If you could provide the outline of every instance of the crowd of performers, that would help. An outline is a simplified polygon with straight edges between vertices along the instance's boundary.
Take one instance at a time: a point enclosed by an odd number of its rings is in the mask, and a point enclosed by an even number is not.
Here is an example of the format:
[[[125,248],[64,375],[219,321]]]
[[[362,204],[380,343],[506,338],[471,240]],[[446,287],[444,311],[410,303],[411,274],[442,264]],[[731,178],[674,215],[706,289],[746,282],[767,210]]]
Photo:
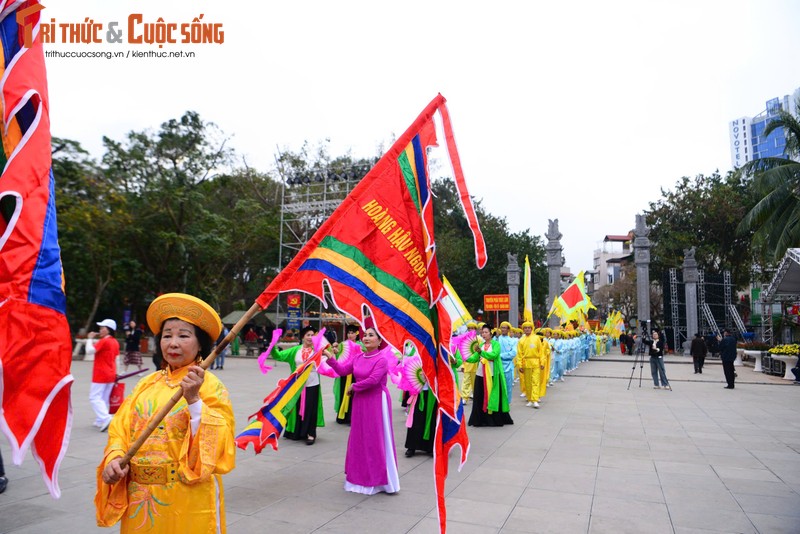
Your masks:
[[[525,407],[539,408],[548,388],[553,386],[591,357],[609,353],[613,339],[607,334],[584,329],[567,329],[535,328],[532,322],[525,322],[518,329],[505,320],[496,331],[484,323],[471,322],[467,324],[468,334],[453,337],[456,359],[460,361],[464,352],[469,352],[470,356],[463,360],[463,374],[460,387],[461,395],[465,402],[472,402],[472,413],[469,420],[470,426],[500,426],[511,422],[510,417],[496,414],[507,413],[514,395],[514,385],[519,385],[519,396],[525,400]],[[470,337],[469,331],[479,335]]]
[[[235,468],[234,416],[226,387],[216,376],[197,365],[223,330],[218,316],[208,304],[186,294],[165,294],[154,301],[147,313],[148,326],[157,334],[156,350],[164,359],[163,369],[141,380],[107,425],[110,438],[98,470],[96,502],[98,526],[109,526],[121,521],[121,532],[225,531],[224,498],[221,475]],[[345,461],[345,490],[364,494],[393,493],[400,489],[393,425],[392,395],[386,385],[393,382],[401,392],[406,427],[405,456],[433,452],[438,402],[425,380],[420,358],[409,344],[400,354],[385,344],[376,328],[367,322],[364,329],[348,325],[344,340],[328,339],[321,364],[312,372],[296,400],[287,406],[284,437],[313,445],[327,415],[334,416],[337,423],[350,426]],[[465,333],[453,335],[451,362],[463,401],[472,405],[467,424],[477,427],[513,425],[510,409],[517,392],[527,407],[539,408],[548,390],[583,362],[610,349],[610,338],[590,331],[538,328],[526,321],[519,329],[504,321],[497,330],[487,324],[470,322]],[[292,371],[314,355],[314,327],[307,327],[300,332],[300,345],[284,350],[272,348],[269,355],[276,361],[287,363]],[[180,390],[181,398],[127,463],[122,457],[145,430],[150,418]],[[335,403],[329,413],[323,405],[320,375],[332,377]]]

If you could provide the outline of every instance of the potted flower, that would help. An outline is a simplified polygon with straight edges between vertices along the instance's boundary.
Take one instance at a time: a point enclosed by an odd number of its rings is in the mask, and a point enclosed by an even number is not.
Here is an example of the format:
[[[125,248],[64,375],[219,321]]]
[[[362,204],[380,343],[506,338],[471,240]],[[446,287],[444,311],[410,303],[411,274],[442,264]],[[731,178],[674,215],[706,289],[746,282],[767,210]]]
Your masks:
[[[797,358],[800,357],[800,344],[794,343],[796,344],[790,344],[778,345],[770,349],[769,350],[770,355],[775,360],[783,362],[784,378],[788,380],[793,380],[794,378],[790,372],[789,362],[797,364],[798,360]]]
[[[768,349],[771,354],[781,355],[800,356],[800,344],[794,343],[796,344],[788,344],[778,345],[772,348]]]

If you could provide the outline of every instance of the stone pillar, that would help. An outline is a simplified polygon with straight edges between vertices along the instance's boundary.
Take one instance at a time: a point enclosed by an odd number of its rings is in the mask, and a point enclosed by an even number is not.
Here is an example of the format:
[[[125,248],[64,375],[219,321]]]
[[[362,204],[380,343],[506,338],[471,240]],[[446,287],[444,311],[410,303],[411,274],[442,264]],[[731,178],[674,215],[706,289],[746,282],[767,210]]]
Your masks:
[[[546,247],[545,246],[548,272],[548,299],[546,303],[546,309],[549,310],[555,298],[561,295],[561,268],[563,264],[562,255],[563,250],[560,241],[562,235],[558,229],[558,219],[553,220],[549,220],[548,231],[545,236],[548,240]],[[554,315],[550,319],[548,325],[552,328],[559,326],[559,318]]]
[[[684,354],[688,353],[688,347],[695,334],[699,332],[698,327],[697,285],[699,278],[697,263],[695,259],[695,247],[684,250],[685,255],[682,267],[685,290],[686,314],[687,338],[684,344]]]
[[[507,254],[508,262],[507,269],[507,280],[510,299],[509,317],[509,321],[514,327],[519,327],[519,296],[520,274],[521,270],[517,261],[517,255],[509,252]]]
[[[633,243],[635,264],[637,277],[637,310],[639,330],[651,320],[650,313],[650,287],[649,273],[650,253],[651,243],[648,237],[650,230],[646,225],[645,215],[636,215],[636,225],[634,231],[635,238]]]

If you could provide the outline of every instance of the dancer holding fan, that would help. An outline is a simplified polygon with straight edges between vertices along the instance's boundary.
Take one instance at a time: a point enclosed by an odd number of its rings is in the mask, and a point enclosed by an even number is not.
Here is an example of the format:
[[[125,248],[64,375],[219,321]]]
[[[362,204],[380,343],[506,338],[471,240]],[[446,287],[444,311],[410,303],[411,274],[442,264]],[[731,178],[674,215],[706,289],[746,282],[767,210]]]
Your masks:
[[[469,426],[501,426],[514,423],[509,414],[509,407],[507,399],[505,378],[500,360],[500,347],[498,342],[492,338],[490,325],[484,324],[481,329],[482,340],[477,348],[466,361],[478,364],[474,388],[474,403],[468,423]]]

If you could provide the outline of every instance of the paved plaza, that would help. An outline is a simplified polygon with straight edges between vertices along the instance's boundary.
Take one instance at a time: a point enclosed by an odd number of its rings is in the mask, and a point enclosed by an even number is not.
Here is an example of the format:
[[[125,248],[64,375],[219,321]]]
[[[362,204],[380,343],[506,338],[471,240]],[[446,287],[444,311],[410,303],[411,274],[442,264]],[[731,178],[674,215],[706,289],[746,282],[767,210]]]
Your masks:
[[[752,533],[800,533],[800,385],[739,367],[736,390],[725,390],[720,362],[708,362],[702,375],[694,375],[690,357],[668,356],[666,369],[674,391],[654,390],[646,361],[639,387],[639,367],[632,369],[632,358],[616,353],[587,362],[548,392],[540,410],[525,407],[516,385],[511,411],[515,424],[501,428],[470,428],[471,449],[466,467],[457,473],[453,457],[447,485],[448,531],[455,534],[487,533],[694,533],[701,532]],[[262,454],[238,450],[237,468],[224,478],[229,533],[296,533],[327,532],[436,533],[437,526],[431,458],[425,455],[404,458],[405,419],[398,401],[393,410],[401,489],[397,495],[362,496],[343,491],[343,469],[348,427],[334,423],[331,379],[322,378],[327,426],[319,430],[315,446],[281,439],[278,453],[266,448]],[[22,467],[12,466],[7,440],[0,441],[10,487],[0,497],[0,532],[61,534],[119,530],[96,528],[94,517],[95,472],[107,437],[91,425],[94,417],[87,400],[92,362],[76,361],[73,365],[73,427],[69,449],[60,470],[61,500],[52,500],[40,478],[38,465],[29,455]],[[219,375],[231,392],[239,432],[279,378],[288,375],[288,366],[278,363],[268,376],[260,375],[255,360],[229,358]],[[136,379],[127,379],[128,392]]]

